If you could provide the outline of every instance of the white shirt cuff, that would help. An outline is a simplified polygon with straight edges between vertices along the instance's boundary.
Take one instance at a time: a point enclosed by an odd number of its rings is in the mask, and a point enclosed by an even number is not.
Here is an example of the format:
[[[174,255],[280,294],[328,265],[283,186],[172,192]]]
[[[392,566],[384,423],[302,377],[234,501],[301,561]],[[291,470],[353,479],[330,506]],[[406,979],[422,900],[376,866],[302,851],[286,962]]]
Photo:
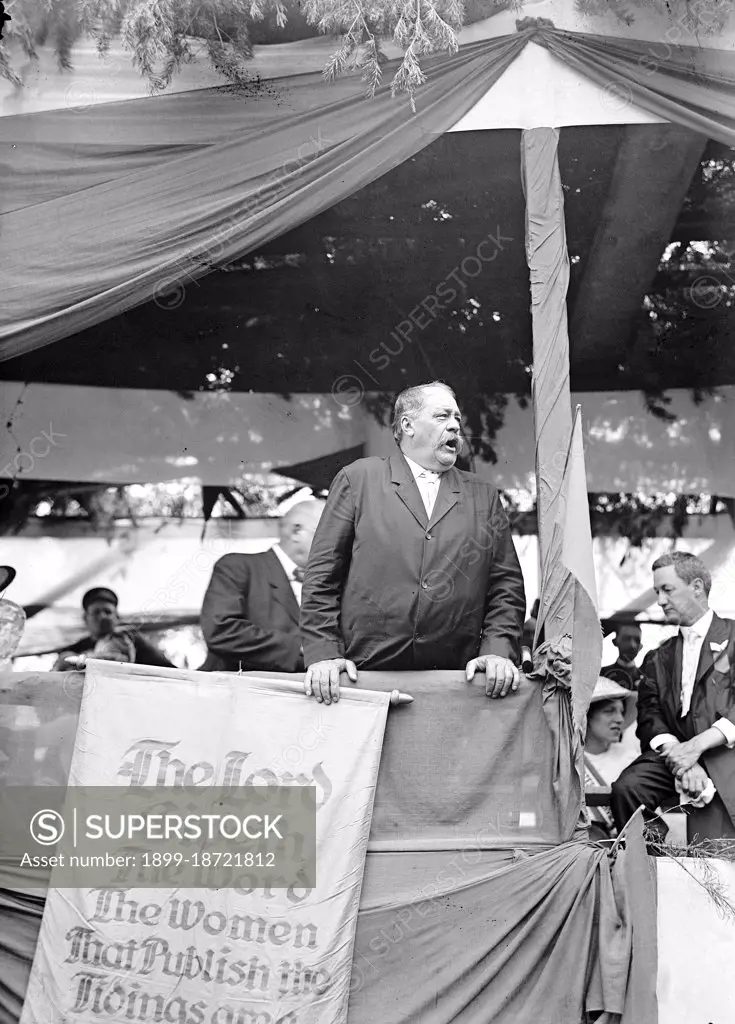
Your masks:
[[[735,725],[726,718],[720,718],[713,723],[713,727],[716,728],[722,732],[725,738],[727,748],[732,750],[735,746]]]
[[[705,789],[696,797],[692,797],[684,794],[678,779],[675,782],[676,791],[680,794],[680,806],[690,806],[696,809],[701,809],[710,803],[713,799],[717,792],[711,779],[708,777]]]
[[[657,752],[663,746],[671,742],[678,743],[677,738],[671,734],[659,734],[651,739],[650,744],[651,749]]]

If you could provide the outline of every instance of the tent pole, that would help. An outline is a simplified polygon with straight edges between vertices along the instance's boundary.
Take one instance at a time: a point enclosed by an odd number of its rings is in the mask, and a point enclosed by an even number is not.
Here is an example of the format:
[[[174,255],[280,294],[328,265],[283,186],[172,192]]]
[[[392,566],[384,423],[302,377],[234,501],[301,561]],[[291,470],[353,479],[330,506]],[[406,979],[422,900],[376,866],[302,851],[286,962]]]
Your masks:
[[[546,564],[550,553],[560,497],[560,489],[572,432],[569,348],[566,301],[569,278],[569,263],[566,240],[563,197],[558,160],[559,129],[533,128],[521,132],[522,178],[526,207],[526,254],[530,279],[533,345],[533,374],[532,397],[534,416],[535,456],[538,514],[539,579],[547,579]],[[573,595],[568,590],[561,598],[562,607],[555,607],[553,632],[558,635],[570,630],[574,609]]]

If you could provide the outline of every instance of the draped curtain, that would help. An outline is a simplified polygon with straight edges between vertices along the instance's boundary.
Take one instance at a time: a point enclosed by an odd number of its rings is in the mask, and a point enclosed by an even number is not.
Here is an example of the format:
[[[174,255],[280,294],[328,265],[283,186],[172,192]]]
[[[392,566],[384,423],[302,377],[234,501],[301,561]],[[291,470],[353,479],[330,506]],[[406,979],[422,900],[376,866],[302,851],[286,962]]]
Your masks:
[[[280,236],[352,194],[415,154],[459,121],[491,87],[531,38],[584,76],[645,109],[731,145],[735,143],[735,78],[731,56],[723,51],[627,41],[534,27],[519,33],[463,46],[457,54],[426,60],[427,83],[419,90],[415,115],[404,98],[392,99],[388,85],[366,101],[360,76],[348,76],[327,88],[318,74],[300,74],[263,83],[251,97],[214,89],[74,110],[1,118],[0,130],[6,169],[0,224],[0,266],[3,276],[3,301],[0,311],[0,359],[9,359],[78,332],[150,300],[175,306],[181,285]]]

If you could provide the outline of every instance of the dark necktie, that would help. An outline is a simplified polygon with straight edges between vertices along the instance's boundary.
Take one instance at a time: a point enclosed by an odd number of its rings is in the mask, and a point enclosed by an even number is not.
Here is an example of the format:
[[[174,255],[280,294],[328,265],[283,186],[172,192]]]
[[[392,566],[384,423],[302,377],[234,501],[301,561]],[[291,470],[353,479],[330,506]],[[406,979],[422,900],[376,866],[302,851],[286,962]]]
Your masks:
[[[292,576],[293,581],[300,583],[303,583],[304,579],[304,569],[300,567],[296,567],[293,571]]]

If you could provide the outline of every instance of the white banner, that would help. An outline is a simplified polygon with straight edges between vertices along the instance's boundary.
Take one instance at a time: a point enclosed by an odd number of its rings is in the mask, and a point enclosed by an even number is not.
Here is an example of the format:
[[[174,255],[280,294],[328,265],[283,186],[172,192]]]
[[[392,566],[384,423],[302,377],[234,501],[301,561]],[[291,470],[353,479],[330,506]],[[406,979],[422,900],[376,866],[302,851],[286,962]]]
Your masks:
[[[346,1018],[356,920],[389,694],[349,689],[335,706],[326,708],[305,697],[300,683],[95,662],[88,669],[70,780],[72,785],[99,786],[211,785],[301,785],[317,787],[317,889],[50,889],[20,1024],[128,1024],[132,1021],[174,1024],[342,1024]]]

